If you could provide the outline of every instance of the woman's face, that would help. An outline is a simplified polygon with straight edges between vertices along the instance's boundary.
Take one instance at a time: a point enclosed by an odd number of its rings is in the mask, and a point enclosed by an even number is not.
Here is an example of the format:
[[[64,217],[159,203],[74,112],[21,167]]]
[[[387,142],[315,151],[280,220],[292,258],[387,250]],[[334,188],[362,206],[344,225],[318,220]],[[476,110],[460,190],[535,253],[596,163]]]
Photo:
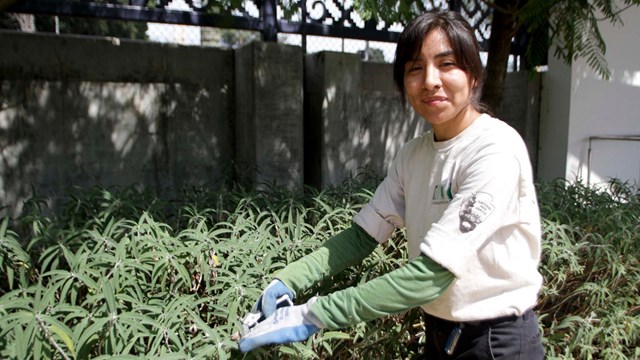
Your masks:
[[[419,114],[432,125],[437,142],[453,138],[471,124],[479,114],[470,104],[469,100],[471,95],[474,82],[467,73],[460,68],[449,41],[441,30],[433,30],[425,37],[420,51],[413,60],[406,63],[404,71],[404,82],[407,99],[415,110]]]

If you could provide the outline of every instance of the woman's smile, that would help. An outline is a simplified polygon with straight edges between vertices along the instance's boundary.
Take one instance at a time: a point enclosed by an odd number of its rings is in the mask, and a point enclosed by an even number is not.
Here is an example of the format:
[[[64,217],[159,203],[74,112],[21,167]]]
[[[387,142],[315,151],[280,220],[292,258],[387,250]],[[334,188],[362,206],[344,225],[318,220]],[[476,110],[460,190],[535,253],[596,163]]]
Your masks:
[[[437,106],[441,105],[447,100],[446,97],[438,96],[430,96],[422,99],[422,103],[423,102],[430,106]]]

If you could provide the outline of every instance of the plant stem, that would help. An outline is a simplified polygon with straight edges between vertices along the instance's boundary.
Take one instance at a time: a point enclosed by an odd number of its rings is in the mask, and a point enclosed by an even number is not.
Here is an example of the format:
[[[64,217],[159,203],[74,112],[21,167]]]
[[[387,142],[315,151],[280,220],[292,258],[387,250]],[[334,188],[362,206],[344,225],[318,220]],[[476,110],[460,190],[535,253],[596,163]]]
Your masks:
[[[40,317],[38,313],[35,317],[37,323],[41,329],[44,333],[45,337],[49,340],[50,344],[58,351],[65,360],[71,360],[66,354],[63,350],[55,341],[51,336],[46,327],[46,325],[42,319]]]

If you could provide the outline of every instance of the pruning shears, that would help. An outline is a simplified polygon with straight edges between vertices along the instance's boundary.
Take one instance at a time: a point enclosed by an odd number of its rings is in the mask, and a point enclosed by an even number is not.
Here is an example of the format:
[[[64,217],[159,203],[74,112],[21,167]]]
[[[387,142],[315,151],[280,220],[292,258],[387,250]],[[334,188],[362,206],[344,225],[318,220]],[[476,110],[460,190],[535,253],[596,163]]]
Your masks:
[[[253,329],[257,324],[261,322],[265,319],[264,315],[261,310],[255,308],[242,319],[243,335],[247,333]],[[290,297],[287,295],[283,295],[276,300],[276,309],[287,306],[293,306],[294,304]],[[239,340],[241,336],[237,331],[236,333],[232,335],[232,339],[235,341]]]

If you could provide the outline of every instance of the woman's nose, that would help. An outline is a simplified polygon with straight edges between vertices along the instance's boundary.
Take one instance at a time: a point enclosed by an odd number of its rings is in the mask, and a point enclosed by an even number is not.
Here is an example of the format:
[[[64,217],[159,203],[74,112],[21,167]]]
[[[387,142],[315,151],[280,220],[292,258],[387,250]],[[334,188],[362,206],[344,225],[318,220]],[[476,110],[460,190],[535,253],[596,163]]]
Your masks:
[[[440,74],[437,68],[430,66],[429,66],[425,69],[425,73],[424,86],[425,88],[430,90],[440,88],[442,84],[441,81]]]

